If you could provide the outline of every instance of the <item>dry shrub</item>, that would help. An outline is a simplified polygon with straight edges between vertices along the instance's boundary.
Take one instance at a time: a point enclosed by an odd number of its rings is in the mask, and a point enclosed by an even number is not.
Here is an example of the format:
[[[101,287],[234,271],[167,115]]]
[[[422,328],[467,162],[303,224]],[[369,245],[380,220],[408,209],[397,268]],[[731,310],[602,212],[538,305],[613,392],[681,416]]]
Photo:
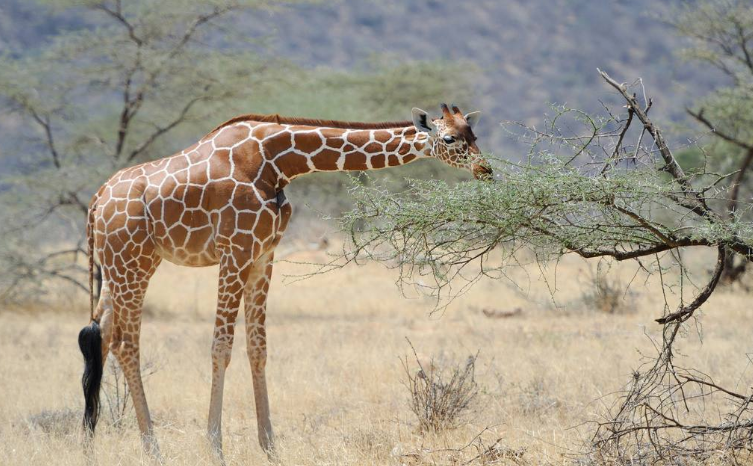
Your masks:
[[[491,427],[486,427],[465,445],[457,447],[446,446],[438,449],[430,449],[422,448],[411,452],[403,453],[399,445],[393,452],[393,456],[398,459],[399,463],[404,466],[445,465],[468,466],[501,465],[528,466],[532,464],[526,457],[527,451],[526,447],[513,448],[504,444],[502,438],[496,437],[488,438],[487,434],[491,432]]]
[[[413,351],[418,370],[413,370],[409,365],[407,355],[402,362],[407,379],[405,385],[411,393],[411,409],[417,417],[420,430],[424,432],[431,431],[436,432],[457,427],[466,413],[470,410],[479,390],[478,384],[475,380],[475,364],[478,354],[469,356],[464,364],[457,364],[450,367],[439,367],[432,357],[427,371],[422,365],[412,344],[408,341]]]
[[[497,439],[492,445],[483,449],[478,449],[478,455],[464,464],[469,464],[475,461],[483,465],[501,464],[511,464],[515,465],[526,466],[531,463],[525,458],[526,448],[513,448],[506,446],[501,443],[501,439]]]
[[[48,435],[61,436],[66,436],[77,433],[80,428],[82,416],[82,411],[66,408],[58,410],[45,410],[37,414],[32,415],[27,418],[29,428],[41,431]]]
[[[623,282],[617,274],[609,275],[609,266],[603,261],[598,264],[596,272],[590,271],[589,283],[587,287],[581,295],[581,301],[587,308],[608,314],[625,314],[634,311],[632,295],[627,291],[628,287]]]
[[[560,402],[556,397],[552,395],[551,391],[542,377],[536,377],[525,386],[521,387],[521,391],[519,405],[522,413],[528,416],[534,415],[537,416],[541,415],[553,408],[560,407]]]
[[[102,386],[102,392],[106,403],[109,420],[111,427],[120,428],[124,427],[125,421],[130,413],[134,411],[129,388],[124,375],[120,366],[116,359],[110,354],[106,366],[109,368],[107,376],[103,379]],[[151,376],[155,374],[159,369],[158,365],[152,360],[146,360],[141,367],[141,377],[144,382]]]
[[[129,389],[121,369],[114,357],[110,356],[108,363],[109,373],[103,381],[102,394],[105,400],[105,409],[109,415],[109,425],[116,428],[121,428],[125,426],[125,421],[134,410],[132,403]],[[37,430],[53,436],[68,436],[76,434],[80,431],[83,412],[67,408],[58,410],[44,410],[27,418],[29,429]],[[155,361],[147,360],[142,366],[142,379],[146,380],[159,369]]]
[[[389,458],[392,447],[389,435],[383,431],[373,428],[357,428],[343,436],[344,443],[362,453],[364,457],[373,458],[385,459]]]
[[[588,464],[631,464],[714,465],[721,464],[744,465],[753,464],[753,392],[726,388],[719,385],[708,375],[695,369],[682,367],[675,364],[674,356],[676,349],[673,345],[682,328],[683,321],[671,321],[664,326],[662,345],[655,360],[648,362],[633,374],[633,379],[625,391],[620,393],[613,406],[604,413],[604,419],[600,421],[587,454]],[[718,267],[716,277],[722,274]]]

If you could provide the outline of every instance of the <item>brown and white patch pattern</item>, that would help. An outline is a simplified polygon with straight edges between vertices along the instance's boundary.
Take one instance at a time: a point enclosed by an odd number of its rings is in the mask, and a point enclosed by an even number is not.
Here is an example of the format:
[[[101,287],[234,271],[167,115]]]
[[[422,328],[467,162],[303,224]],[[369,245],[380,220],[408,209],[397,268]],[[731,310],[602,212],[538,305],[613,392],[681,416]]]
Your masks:
[[[353,129],[343,122],[317,126],[306,120],[272,116],[239,117],[221,126],[195,144],[174,156],[120,170],[102,186],[92,200],[90,217],[93,252],[102,266],[104,288],[93,318],[100,322],[103,335],[102,354],[112,352],[121,366],[130,388],[145,449],[158,452],[140,374],[139,343],[143,300],[150,279],[163,259],[181,265],[196,267],[219,264],[218,299],[212,347],[212,387],[207,431],[217,452],[221,454],[221,418],[224,375],[231,357],[236,317],[243,301],[245,318],[247,351],[252,371],[260,443],[267,452],[274,448],[265,375],[267,348],[265,324],[266,309],[274,252],[288,225],[292,209],[282,190],[295,177],[317,171],[370,170],[402,165],[422,157],[435,156],[454,166],[469,168],[462,155],[474,150],[476,143],[451,145],[442,142],[441,136],[462,128],[459,120],[456,126],[440,121],[438,135],[417,130],[409,121],[390,129],[384,124],[353,124]]]

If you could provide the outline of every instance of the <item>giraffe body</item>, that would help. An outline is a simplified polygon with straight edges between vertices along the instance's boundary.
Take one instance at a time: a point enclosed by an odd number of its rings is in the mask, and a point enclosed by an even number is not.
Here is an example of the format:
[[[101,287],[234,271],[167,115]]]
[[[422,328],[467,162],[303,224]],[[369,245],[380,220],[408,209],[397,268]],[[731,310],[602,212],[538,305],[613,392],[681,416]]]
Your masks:
[[[436,156],[453,165],[478,170],[472,155],[478,153],[470,127],[471,119],[443,107],[444,116],[428,125],[425,114],[414,111],[414,122],[368,124],[283,118],[276,115],[246,115],[226,122],[186,150],[169,157],[120,170],[103,185],[91,201],[88,230],[91,260],[96,256],[102,267],[104,288],[92,317],[93,324],[83,330],[79,340],[83,352],[90,334],[101,334],[101,360],[87,360],[87,373],[93,364],[102,364],[111,351],[122,368],[131,392],[144,446],[150,452],[159,455],[140,375],[139,340],[143,299],[150,279],[162,260],[193,268],[219,264],[218,301],[212,349],[212,386],[207,434],[221,456],[221,417],[224,374],[231,357],[236,317],[243,301],[248,356],[252,371],[260,444],[268,453],[274,448],[265,374],[266,356],[266,305],[275,247],[280,243],[293,211],[282,190],[294,178],[315,171],[368,170],[405,164],[421,157]],[[87,414],[95,400],[85,374],[83,383],[87,399]],[[88,414],[83,423],[91,433],[97,421]],[[455,141],[447,143],[450,132]]]

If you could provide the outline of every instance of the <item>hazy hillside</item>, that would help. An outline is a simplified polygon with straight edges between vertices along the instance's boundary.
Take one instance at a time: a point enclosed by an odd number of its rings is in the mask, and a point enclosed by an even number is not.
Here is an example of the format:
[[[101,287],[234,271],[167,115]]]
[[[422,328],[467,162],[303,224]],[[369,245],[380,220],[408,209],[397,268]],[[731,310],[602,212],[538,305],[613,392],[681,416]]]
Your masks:
[[[651,0],[529,0],[483,0],[468,2],[441,0],[414,2],[391,0],[351,0],[320,5],[299,6],[251,21],[259,30],[277,33],[272,43],[275,53],[307,66],[328,66],[342,68],[357,66],[375,53],[388,53],[396,60],[417,59],[464,61],[475,65],[472,78],[476,107],[484,111],[484,137],[495,146],[503,142],[504,133],[497,128],[501,120],[537,121],[550,103],[564,103],[576,107],[595,110],[608,91],[596,73],[597,66],[620,79],[631,80],[642,77],[656,104],[654,111],[658,118],[684,119],[684,106],[696,96],[705,94],[717,78],[695,66],[682,65],[673,55],[673,49],[683,46],[670,28],[657,19],[667,6]]]
[[[242,15],[237,19],[270,44],[269,52],[306,67],[363,68],[378,54],[382,60],[442,60],[468,63],[474,98],[471,106],[484,112],[480,134],[485,148],[498,151],[510,143],[497,124],[504,120],[538,121],[550,103],[561,103],[592,110],[599,108],[598,98],[608,98],[608,89],[597,79],[596,68],[601,68],[624,80],[643,78],[656,103],[654,111],[659,119],[682,119],[684,106],[696,96],[706,93],[716,77],[699,69],[679,63],[671,51],[682,45],[670,29],[656,18],[664,7],[651,0],[530,0],[483,0],[462,3],[455,0],[404,1],[348,0],[285,7],[276,12]],[[75,15],[51,16],[47,9],[23,0],[3,0],[0,4],[0,48],[18,52],[38,45],[57,30],[80,26],[81,20]]]

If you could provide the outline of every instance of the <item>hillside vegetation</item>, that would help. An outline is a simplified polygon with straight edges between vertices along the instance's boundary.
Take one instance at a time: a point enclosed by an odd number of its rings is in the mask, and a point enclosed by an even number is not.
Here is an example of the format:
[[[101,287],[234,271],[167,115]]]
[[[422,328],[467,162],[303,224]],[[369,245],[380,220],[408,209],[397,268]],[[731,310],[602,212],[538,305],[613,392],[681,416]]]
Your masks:
[[[479,135],[485,149],[499,153],[514,146],[498,123],[505,120],[540,121],[549,103],[562,103],[588,111],[596,110],[597,98],[606,98],[594,69],[600,68],[627,79],[643,78],[658,103],[658,120],[684,120],[684,107],[722,81],[720,77],[697,66],[684,64],[672,52],[685,44],[659,17],[667,12],[668,3],[649,1],[534,0],[526,2],[511,0],[484,0],[460,3],[452,0],[434,0],[422,2],[352,0],[288,6],[238,15],[235,20],[259,39],[252,47],[274,58],[285,60],[309,70],[319,68],[360,73],[364,79],[380,65],[422,61],[441,61],[463,65],[465,72],[461,80],[451,71],[446,75],[446,100],[484,111]],[[59,31],[84,26],[86,21],[70,11],[55,16],[45,15],[46,7],[22,0],[7,0],[0,8],[0,48],[28,54]],[[310,116],[369,119],[407,119],[411,106],[428,104],[409,92],[394,105],[376,109],[340,99],[291,102],[289,88],[308,84],[307,75],[280,81],[282,93],[263,103],[250,102],[247,111],[281,111]],[[369,86],[363,89],[375,102],[394,87]],[[415,88],[435,85],[428,81],[439,79],[434,73],[426,76],[411,74]],[[337,81],[316,83],[327,98]],[[206,123],[206,129],[228,116],[221,111],[216,121]],[[402,68],[395,68],[393,77],[398,79]]]

